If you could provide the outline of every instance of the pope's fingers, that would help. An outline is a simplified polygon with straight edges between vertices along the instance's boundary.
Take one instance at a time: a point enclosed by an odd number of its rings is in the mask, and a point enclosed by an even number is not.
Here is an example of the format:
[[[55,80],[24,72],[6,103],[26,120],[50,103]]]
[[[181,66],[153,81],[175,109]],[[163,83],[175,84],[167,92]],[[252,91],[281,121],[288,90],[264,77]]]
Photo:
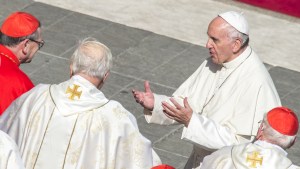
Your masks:
[[[163,111],[164,113],[168,113],[169,109],[163,104],[162,105]]]
[[[177,111],[177,108],[168,103],[164,101],[163,103],[162,101],[162,105],[168,108],[170,111],[175,112]]]
[[[174,105],[177,109],[182,109],[183,108],[174,98],[170,98],[170,100]]]
[[[134,97],[136,102],[139,103],[141,103],[143,100],[137,96],[135,95]]]
[[[168,118],[173,119],[174,119],[174,117],[168,113],[170,113],[170,112],[166,107],[165,109],[164,107],[163,112]]]
[[[133,88],[132,92],[135,96],[139,91],[138,91],[134,89]]]
[[[170,115],[168,116],[174,117],[175,115],[174,111],[171,109],[169,109],[171,108],[167,106],[170,104],[166,103],[164,105],[164,101],[162,105],[162,106],[164,110],[164,113]]]
[[[134,96],[135,98],[140,99],[144,97],[145,96],[141,93],[135,93]]]
[[[135,100],[138,100],[138,98],[136,94],[132,95],[134,96]]]
[[[163,111],[165,115],[169,118],[174,120],[174,118],[175,117],[171,116],[164,111]]]

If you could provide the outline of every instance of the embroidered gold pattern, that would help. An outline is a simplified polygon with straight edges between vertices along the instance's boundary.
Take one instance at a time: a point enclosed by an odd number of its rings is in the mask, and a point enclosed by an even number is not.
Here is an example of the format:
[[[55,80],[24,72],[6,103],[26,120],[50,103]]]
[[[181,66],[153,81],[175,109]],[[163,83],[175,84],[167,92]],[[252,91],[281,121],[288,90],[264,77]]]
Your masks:
[[[146,153],[145,151],[145,147],[146,147],[145,143],[141,141],[142,140],[138,137],[140,137],[138,132],[136,132],[131,135],[133,135],[132,138],[133,142],[135,143],[134,150],[133,158],[135,162],[135,165],[139,168],[146,168],[144,161],[146,161],[145,158]]]
[[[116,119],[121,120],[128,116],[127,112],[123,111],[120,106],[115,107],[117,108],[113,108],[113,112],[116,118]]]
[[[78,88],[81,86],[74,84],[73,86],[73,90],[69,85],[66,91],[66,94],[70,93],[71,95],[69,97],[70,100],[75,100],[73,99],[77,96],[79,100],[82,93],[82,91],[78,91]]]
[[[77,114],[74,124],[71,135],[69,139],[69,142],[66,150],[64,160],[62,169],[63,167],[64,169],[65,163],[66,165],[66,160],[70,146],[71,146],[71,142],[75,131],[78,119],[79,115]]]
[[[259,152],[255,151],[253,152],[251,153],[253,154],[248,154],[247,157],[246,161],[249,162],[250,162],[250,166],[248,167],[253,168],[257,168],[256,166],[258,162],[261,166],[262,165],[263,159],[263,157],[258,157],[260,156]]]
[[[69,160],[70,164],[74,165],[78,163],[80,154],[81,152],[81,148],[83,147],[80,147],[78,148],[74,150],[73,149],[71,153],[70,151],[70,158],[69,156],[70,159]]]
[[[30,152],[31,156],[32,157],[28,159],[30,159],[30,163],[28,165],[30,166],[28,168],[34,168],[35,165],[38,157],[38,153],[32,152]],[[25,167],[27,168],[27,166]]]

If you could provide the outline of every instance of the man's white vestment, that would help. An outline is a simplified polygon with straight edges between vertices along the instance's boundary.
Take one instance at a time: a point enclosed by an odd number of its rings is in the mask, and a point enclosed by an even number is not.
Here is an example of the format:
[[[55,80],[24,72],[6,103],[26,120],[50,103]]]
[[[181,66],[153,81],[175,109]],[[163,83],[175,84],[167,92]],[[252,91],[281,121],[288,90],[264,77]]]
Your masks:
[[[27,169],[122,169],[126,168],[135,169],[141,169],[150,168],[154,165],[160,164],[160,160],[156,153],[154,152],[150,141],[141,135],[138,129],[135,117],[117,102],[106,98],[103,93],[83,77],[76,75],[67,81],[57,85],[39,85],[17,99],[5,112],[1,119],[0,128],[10,135],[16,142],[19,148]]]
[[[3,169],[25,169],[23,164],[19,150],[17,146],[13,140],[5,133],[0,130],[0,168]]]
[[[276,145],[263,141],[257,141],[253,143],[246,143],[239,145],[224,147],[208,156],[205,157],[201,166],[200,169],[249,169],[253,168],[262,169],[300,169],[300,168],[292,164],[292,163],[287,157],[287,152],[280,147]]]
[[[227,146],[244,142],[248,142],[253,139],[257,132],[259,126],[258,122],[263,119],[263,114],[267,112],[273,108],[281,105],[280,99],[272,80],[267,70],[262,62],[251,48],[247,47],[243,53],[233,60],[222,65],[214,64],[210,58],[206,59],[194,73],[177,89],[173,95],[174,99],[182,103],[182,98],[186,97],[194,112],[188,126],[183,128],[182,139],[189,141],[194,144],[194,148],[185,168],[189,169],[198,167],[205,156],[217,149]],[[154,110],[151,112],[144,110],[146,120],[150,123],[166,124],[166,125],[175,123],[175,121],[165,116],[162,110],[161,101],[169,101],[169,97],[155,94]]]

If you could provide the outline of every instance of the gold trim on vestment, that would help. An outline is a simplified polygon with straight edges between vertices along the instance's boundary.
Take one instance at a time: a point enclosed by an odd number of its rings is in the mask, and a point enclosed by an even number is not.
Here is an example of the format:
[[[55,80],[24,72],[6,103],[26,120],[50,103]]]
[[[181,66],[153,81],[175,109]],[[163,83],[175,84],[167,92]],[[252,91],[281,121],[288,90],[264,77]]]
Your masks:
[[[54,107],[53,109],[50,117],[45,130],[44,133],[42,141],[41,141],[39,149],[37,155],[36,159],[34,163],[33,168],[34,169],[38,158],[39,156],[40,151],[45,137],[47,129],[48,129],[49,125],[53,115],[54,111],[56,107],[55,102],[53,102],[55,106]],[[50,90],[51,84],[49,87],[49,91],[51,99],[52,99],[51,93]]]
[[[72,137],[74,133],[76,126],[79,114],[77,114],[77,115],[74,126],[73,127],[71,135],[69,139],[69,142],[66,150],[63,164],[62,169],[64,169],[66,158],[67,157],[67,153],[69,149]]]

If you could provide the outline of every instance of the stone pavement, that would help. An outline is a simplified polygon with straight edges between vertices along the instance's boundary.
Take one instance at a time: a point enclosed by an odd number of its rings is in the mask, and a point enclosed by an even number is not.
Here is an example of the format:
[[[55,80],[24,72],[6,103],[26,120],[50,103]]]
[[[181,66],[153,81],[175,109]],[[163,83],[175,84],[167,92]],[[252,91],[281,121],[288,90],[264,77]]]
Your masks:
[[[253,49],[258,53],[262,60],[271,65],[276,66],[280,66],[291,70],[300,71],[300,63],[297,58],[300,52],[299,44],[300,38],[300,19],[265,10],[261,10],[246,4],[240,3],[234,0],[149,0],[145,1],[135,0],[83,0],[34,0],[39,2],[55,6],[103,19],[148,31],[198,45],[205,46],[207,39],[207,27],[212,18],[218,14],[227,11],[239,11],[243,12],[249,23],[250,29],[250,43]]]
[[[152,90],[158,93],[169,95],[192,73],[193,73],[203,60],[209,56],[207,51],[204,47],[147,31],[131,27],[72,11],[29,0],[0,0],[0,19],[1,23],[8,14],[16,10],[20,10],[29,12],[33,14],[42,21],[43,27],[43,38],[47,43],[36,55],[32,63],[20,66],[30,77],[35,84],[42,83],[58,83],[64,81],[69,78],[68,59],[71,55],[78,41],[84,37],[91,36],[96,38],[105,44],[112,50],[114,62],[113,70],[107,84],[104,86],[103,91],[108,98],[119,101],[126,108],[134,114],[137,119],[140,130],[144,136],[151,140],[156,151],[159,155],[163,162],[174,166],[179,169],[183,167],[192,149],[192,145],[180,139],[182,129],[182,125],[167,126],[163,126],[152,124],[147,124],[142,114],[142,109],[134,100],[131,93],[132,88],[143,89],[143,80],[149,80],[151,84]],[[281,97],[283,105],[287,106],[297,112],[300,118],[300,72],[295,71],[285,68],[266,64]],[[288,151],[290,157],[296,165],[300,165],[300,140]]]

